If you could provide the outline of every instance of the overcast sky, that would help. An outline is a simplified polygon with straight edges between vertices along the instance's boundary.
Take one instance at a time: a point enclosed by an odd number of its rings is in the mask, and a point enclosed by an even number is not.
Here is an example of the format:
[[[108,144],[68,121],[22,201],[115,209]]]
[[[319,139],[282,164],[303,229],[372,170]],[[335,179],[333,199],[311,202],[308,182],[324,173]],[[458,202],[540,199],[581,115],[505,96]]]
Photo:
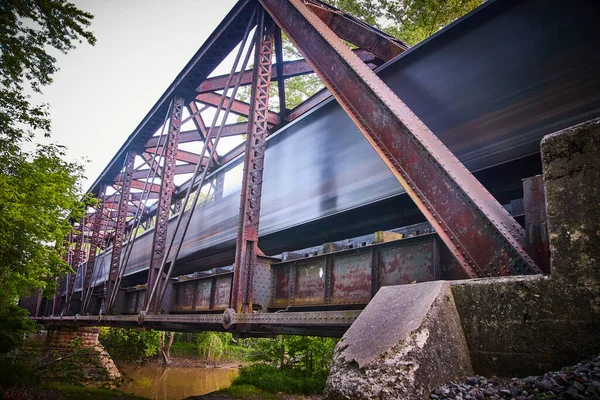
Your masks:
[[[52,141],[67,145],[69,159],[85,158],[90,160],[86,165],[87,182],[82,186],[85,191],[92,183],[164,91],[237,1],[233,0],[210,1],[206,0],[83,0],[74,2],[79,8],[95,15],[91,28],[97,39],[96,46],[82,44],[65,56],[59,54],[57,64],[61,70],[54,76],[53,84],[45,88],[42,100],[50,104],[53,133]]]

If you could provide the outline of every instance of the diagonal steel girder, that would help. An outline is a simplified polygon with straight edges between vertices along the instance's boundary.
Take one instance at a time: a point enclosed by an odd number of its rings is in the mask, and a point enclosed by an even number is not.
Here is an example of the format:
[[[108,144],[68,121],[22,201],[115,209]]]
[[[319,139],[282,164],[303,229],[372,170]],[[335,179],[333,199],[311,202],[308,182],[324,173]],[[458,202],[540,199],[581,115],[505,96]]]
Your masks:
[[[113,295],[113,293],[118,291],[116,284],[118,274],[121,263],[121,252],[124,239],[130,194],[132,183],[132,177],[136,153],[130,151],[127,156],[122,183],[120,189],[121,195],[118,212],[116,229],[114,235],[114,240],[112,249],[111,260],[109,275],[107,282],[107,293],[106,298],[107,314],[111,311],[108,301]]]
[[[334,34],[328,26],[305,6],[301,0],[260,0],[275,21],[293,42],[383,160],[434,228],[468,275],[472,277],[494,276],[542,272],[525,251],[525,239],[524,230],[412,111]]]
[[[154,287],[156,280],[161,279],[159,273],[163,259],[167,242],[167,234],[169,215],[170,217],[172,195],[175,187],[174,181],[180,129],[182,121],[182,116],[185,100],[182,96],[175,96],[173,100],[173,107],[171,113],[169,125],[169,136],[166,144],[167,150],[164,159],[164,164],[161,178],[160,195],[156,215],[156,226],[154,232],[151,257],[151,263],[148,270],[147,293]],[[148,306],[149,296],[145,297],[146,306]]]

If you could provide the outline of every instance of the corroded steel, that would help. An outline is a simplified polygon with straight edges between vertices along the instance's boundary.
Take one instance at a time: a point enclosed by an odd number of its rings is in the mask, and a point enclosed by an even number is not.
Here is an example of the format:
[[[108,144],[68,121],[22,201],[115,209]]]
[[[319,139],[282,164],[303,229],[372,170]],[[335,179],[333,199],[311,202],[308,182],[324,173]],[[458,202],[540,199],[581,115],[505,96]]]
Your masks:
[[[267,10],[313,67],[317,73],[405,189],[408,194],[435,229],[469,276],[474,277],[507,275],[513,273],[539,273],[540,269],[524,250],[525,232],[491,195],[403,102],[313,13],[299,0],[260,0]]]
[[[121,253],[127,220],[128,209],[130,196],[130,192],[132,185],[132,176],[134,168],[135,153],[131,152],[127,155],[123,178],[120,182],[120,191],[121,195],[119,205],[117,220],[117,225],[114,233],[114,237],[109,274],[109,278],[107,282],[107,298],[111,299],[113,291],[119,290],[115,286],[121,262]],[[109,313],[111,310],[107,310]]]
[[[275,62],[275,70],[272,71],[272,80],[281,83],[286,79],[298,76],[314,73],[312,67],[304,59],[299,60],[281,61],[279,68]],[[196,89],[200,93],[206,93],[223,90],[229,74],[212,77],[207,79]],[[380,59],[368,51],[360,48],[353,50],[366,64],[380,64],[383,62]],[[253,70],[249,69],[241,73],[241,85],[250,85],[252,82],[252,76]],[[275,38],[275,52],[277,59],[277,48],[278,36],[276,33]],[[234,76],[234,80],[240,73],[239,71]]]
[[[240,209],[240,218],[237,241],[232,304],[236,312],[252,312],[253,274],[253,267],[256,263],[258,244],[258,231],[260,216],[265,147],[265,143],[268,131],[268,108],[272,66],[273,44],[274,39],[273,34],[272,24],[264,24],[265,13],[261,12],[257,29],[259,33],[256,46],[250,111],[248,128],[249,132],[246,141]]]
[[[70,260],[70,265],[73,270],[73,272],[69,274],[68,285],[66,295],[66,306],[67,310],[69,310],[71,298],[74,291],[75,280],[81,263],[83,259],[83,248],[82,250],[85,234],[85,217],[82,217],[79,223],[79,233],[75,239],[75,249],[73,255]]]
[[[547,229],[547,217],[545,203],[545,189],[542,175],[538,175],[530,178],[523,179],[523,205],[525,217],[525,227],[527,239],[527,249],[529,254],[546,274],[550,274],[550,250],[549,239]]]
[[[169,133],[163,167],[163,173],[161,177],[161,188],[156,215],[156,224],[152,248],[152,255],[150,267],[148,273],[147,287],[152,288],[159,277],[158,272],[161,268],[163,260],[167,235],[168,221],[170,214],[172,196],[175,186],[174,182],[176,162],[176,157],[178,149],[178,143],[184,105],[185,101],[183,97],[177,96],[173,100],[173,107],[169,124]]]
[[[409,48],[407,44],[354,18],[350,15],[339,10],[319,0],[303,0],[307,7],[331,29],[337,36],[353,44],[370,52],[385,61],[389,61]]]
[[[103,214],[106,191],[106,185],[102,184],[100,187],[98,203],[96,206],[96,210],[92,225],[92,235],[90,243],[89,255],[86,266],[86,273],[83,286],[82,297],[83,302],[82,305],[81,313],[86,313],[89,302],[89,291],[91,287],[94,271],[95,273],[95,263],[98,247],[102,239],[100,234],[101,232],[101,227],[103,219]]]
[[[249,117],[251,110],[251,105],[242,101],[226,97],[225,101],[221,103],[221,108],[227,108],[231,102],[231,112],[238,115]],[[221,94],[210,92],[208,93],[199,94],[196,98],[197,101],[217,107],[221,99]],[[279,117],[276,113],[268,111],[264,114],[269,123],[275,125],[280,122]]]

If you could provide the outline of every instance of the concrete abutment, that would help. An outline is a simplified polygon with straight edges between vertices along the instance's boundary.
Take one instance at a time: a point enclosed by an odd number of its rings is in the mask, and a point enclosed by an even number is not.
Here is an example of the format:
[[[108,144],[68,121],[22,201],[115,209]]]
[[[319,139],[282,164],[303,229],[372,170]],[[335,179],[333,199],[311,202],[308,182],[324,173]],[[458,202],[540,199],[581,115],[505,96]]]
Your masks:
[[[427,310],[419,314],[392,311],[405,299],[402,287],[382,288],[337,346],[326,392],[328,399],[373,398],[426,398],[433,387],[449,380],[469,374],[471,364],[474,373],[483,375],[520,376],[540,373],[565,366],[600,353],[600,191],[600,118],[545,136],[541,145],[551,257],[551,274],[547,276],[520,276],[437,283],[447,289],[445,297],[453,300],[438,309],[428,299],[439,295],[439,287],[426,283],[411,285],[420,289],[408,289],[421,294],[411,299],[419,302],[418,309]],[[414,351],[415,339],[422,336],[426,326],[445,326],[438,336],[429,336],[418,351]],[[417,365],[423,379],[406,378],[413,367]],[[469,355],[461,359],[460,343],[464,340]],[[359,347],[368,353],[348,356],[353,347]],[[440,347],[444,349],[438,357],[430,357],[431,350]],[[385,341],[385,351],[380,348],[382,338],[390,338],[389,332],[394,332],[391,340]],[[376,317],[385,321],[382,331]],[[388,297],[392,290],[396,296]]]

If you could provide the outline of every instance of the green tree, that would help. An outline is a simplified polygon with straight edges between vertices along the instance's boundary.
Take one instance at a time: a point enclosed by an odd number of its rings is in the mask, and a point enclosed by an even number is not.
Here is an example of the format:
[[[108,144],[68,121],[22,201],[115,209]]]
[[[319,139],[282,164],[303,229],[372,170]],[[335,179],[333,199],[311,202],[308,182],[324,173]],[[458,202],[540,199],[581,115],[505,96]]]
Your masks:
[[[57,70],[56,59],[48,52],[51,48],[66,53],[83,40],[93,45],[95,41],[93,34],[87,30],[93,17],[64,0],[7,0],[0,3],[0,303],[12,302],[16,297],[26,295],[37,288],[48,289],[53,287],[55,277],[65,273],[70,268],[61,258],[64,237],[72,230],[69,218],[79,219],[85,210],[85,203],[79,200],[81,195],[80,181],[83,176],[82,163],[65,161],[65,147],[55,144],[33,146],[37,135],[50,136],[51,128],[48,104],[32,104],[30,92],[41,93],[41,87],[52,83],[52,76]],[[35,149],[31,151],[23,150],[28,146]]]
[[[328,3],[343,10],[364,21],[409,44],[413,45],[428,37],[481,4],[485,0],[329,0]]]

